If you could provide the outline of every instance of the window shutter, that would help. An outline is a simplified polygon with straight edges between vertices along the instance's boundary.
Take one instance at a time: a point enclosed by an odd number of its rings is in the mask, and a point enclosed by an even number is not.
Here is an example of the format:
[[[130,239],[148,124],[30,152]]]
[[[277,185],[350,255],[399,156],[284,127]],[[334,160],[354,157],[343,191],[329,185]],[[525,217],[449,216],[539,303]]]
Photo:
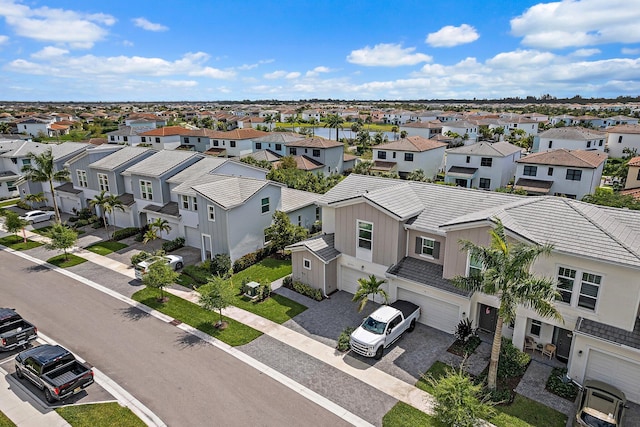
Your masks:
[[[416,237],[415,249],[415,253],[417,254],[421,254],[422,248],[422,238],[420,237]]]
[[[435,259],[439,259],[440,246],[440,242],[436,241],[434,243],[433,252],[433,256]]]

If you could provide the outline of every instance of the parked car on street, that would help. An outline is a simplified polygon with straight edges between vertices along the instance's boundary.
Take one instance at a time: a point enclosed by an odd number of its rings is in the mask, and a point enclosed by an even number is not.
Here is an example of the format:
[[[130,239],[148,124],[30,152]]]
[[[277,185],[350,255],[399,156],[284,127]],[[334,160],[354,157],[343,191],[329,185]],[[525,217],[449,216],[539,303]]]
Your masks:
[[[21,379],[27,379],[43,391],[47,402],[52,403],[65,399],[80,392],[94,382],[94,375],[92,369],[88,366],[75,359],[72,353],[60,346],[45,344],[19,353],[15,358],[15,368],[17,377]]]
[[[16,312],[12,309],[6,308],[0,308],[0,351],[8,351],[21,346],[25,346],[26,347],[29,342],[37,338],[37,328],[33,325],[25,320]]]
[[[400,338],[405,331],[412,332],[420,315],[420,307],[413,303],[406,301],[399,300],[390,305],[385,305],[380,307],[364,320],[362,324],[356,329],[352,333],[350,337],[350,346],[353,351],[363,356],[378,359],[382,357],[384,349]]]
[[[52,212],[43,211],[39,210],[33,210],[26,213],[20,216],[20,219],[28,221],[30,223],[36,223],[54,219],[56,215]]]
[[[184,264],[183,257],[176,255],[166,255],[164,256],[153,256],[138,263],[135,267],[135,277],[140,280],[142,280],[143,276],[147,273],[151,265],[157,262],[163,262],[171,267],[175,271],[176,271],[182,268]]]
[[[581,387],[580,393],[578,399],[578,409],[574,425],[585,427],[624,427],[621,423],[626,405],[626,398],[624,393],[615,387],[600,381],[592,380],[587,380]]]

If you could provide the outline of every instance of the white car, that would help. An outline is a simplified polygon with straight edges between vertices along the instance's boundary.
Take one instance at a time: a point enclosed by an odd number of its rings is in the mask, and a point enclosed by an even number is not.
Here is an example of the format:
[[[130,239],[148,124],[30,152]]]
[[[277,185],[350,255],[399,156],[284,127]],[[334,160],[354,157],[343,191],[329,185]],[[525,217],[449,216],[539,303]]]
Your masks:
[[[161,261],[170,266],[175,272],[183,267],[183,257],[176,255],[166,255],[164,256],[153,256],[136,264],[135,269],[135,277],[141,281],[143,277],[148,271],[150,266],[155,263]]]
[[[30,223],[34,223],[41,222],[54,219],[56,214],[52,212],[43,211],[39,210],[34,210],[26,213],[19,218],[27,221]]]

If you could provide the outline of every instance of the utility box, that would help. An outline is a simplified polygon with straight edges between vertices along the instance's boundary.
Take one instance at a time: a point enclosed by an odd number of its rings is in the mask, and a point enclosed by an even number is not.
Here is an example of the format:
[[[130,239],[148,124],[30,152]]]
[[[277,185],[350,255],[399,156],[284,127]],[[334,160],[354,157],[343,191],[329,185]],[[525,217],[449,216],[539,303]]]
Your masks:
[[[249,298],[254,299],[258,297],[258,291],[260,284],[254,281],[253,281],[244,285],[244,296],[248,297]]]

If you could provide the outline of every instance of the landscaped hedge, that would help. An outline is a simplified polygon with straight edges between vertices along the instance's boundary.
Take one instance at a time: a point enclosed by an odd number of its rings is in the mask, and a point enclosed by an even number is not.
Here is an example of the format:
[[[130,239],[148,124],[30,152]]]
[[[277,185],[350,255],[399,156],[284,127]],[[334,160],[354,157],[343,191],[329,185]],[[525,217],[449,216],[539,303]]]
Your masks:
[[[18,200],[16,203],[16,206],[22,209],[27,210],[29,211],[33,209],[29,204],[22,200]]]
[[[233,272],[237,273],[257,263],[272,254],[274,251],[271,247],[267,247],[260,250],[245,255],[237,259],[233,264]]]
[[[164,242],[162,245],[162,249],[167,252],[171,252],[180,248],[184,247],[185,243],[185,239],[182,237],[177,237],[177,238],[171,241]]]
[[[553,368],[551,373],[546,383],[546,389],[556,395],[572,401],[576,398],[578,391],[578,387],[571,381],[564,382],[562,379],[566,377],[567,372],[567,368]]]
[[[509,378],[523,376],[527,367],[531,360],[531,356],[527,353],[522,352],[512,344],[511,340],[503,338],[502,341],[497,374],[499,378]]]
[[[298,281],[293,281],[292,276],[288,276],[283,279],[283,286],[287,288],[291,289],[303,295],[313,299],[317,301],[320,301],[324,298],[320,289],[314,288],[308,285]]]
[[[116,230],[113,234],[112,240],[117,241],[133,236],[139,233],[140,229],[136,227],[128,227],[122,229]]]
[[[201,267],[196,266],[192,265],[188,265],[183,268],[182,272],[190,277],[199,284],[206,284],[211,276],[208,270]]]

